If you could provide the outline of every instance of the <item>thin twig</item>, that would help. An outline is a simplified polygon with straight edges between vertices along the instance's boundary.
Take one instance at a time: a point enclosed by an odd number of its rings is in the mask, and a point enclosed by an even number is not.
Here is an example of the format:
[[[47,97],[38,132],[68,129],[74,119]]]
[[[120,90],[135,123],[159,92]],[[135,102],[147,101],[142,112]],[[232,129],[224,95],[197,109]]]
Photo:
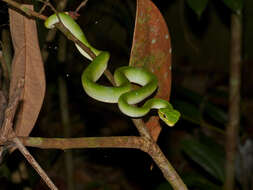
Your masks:
[[[24,13],[28,16],[31,17],[31,16],[44,20],[46,20],[47,17],[41,14],[26,7],[22,4],[15,2],[17,1],[9,0],[1,0],[7,3],[13,7],[16,8]]]
[[[45,9],[47,6],[46,4],[43,4],[42,8],[40,9],[39,14],[43,14],[42,13]],[[49,2],[49,0],[46,0],[46,2]]]
[[[56,14],[57,12],[57,11],[52,4],[48,1],[42,0],[38,0],[38,1],[43,3],[44,5],[49,6]]]
[[[55,29],[51,29],[53,30],[49,30],[45,38],[45,43],[44,43],[41,51],[42,53],[43,61],[46,62],[48,57],[49,53],[47,49],[48,46],[47,45],[48,43],[53,41],[56,35],[57,30]],[[62,1],[58,1],[57,8],[58,11],[62,11],[63,10],[66,8],[67,2],[66,0],[60,0]],[[47,2],[49,2],[49,0],[44,0]],[[44,6],[47,6],[45,3]]]
[[[50,189],[54,190],[58,190],[58,189],[54,184],[51,179],[50,179],[46,173],[37,162],[34,158],[29,152],[26,148],[20,141],[16,136],[12,141],[14,142],[16,146],[26,159],[33,167],[45,182],[47,184]]]
[[[141,136],[146,137],[150,139],[153,139],[150,133],[143,120],[141,119],[135,119],[133,118],[131,119],[134,124],[136,127]]]
[[[81,3],[76,9],[75,12],[78,13],[81,8],[85,6],[86,6],[87,2],[89,1],[87,0],[85,0],[82,2]]]
[[[70,31],[63,23],[61,19],[58,14],[58,12],[53,6],[50,2],[46,2],[42,0],[38,0],[44,3],[52,9],[57,16],[59,21],[56,25],[55,23],[56,28],[60,30],[68,39],[74,42],[74,43],[79,45],[93,60],[96,56],[91,50],[91,49],[84,44],[70,32]]]
[[[94,137],[72,138],[65,139],[63,138],[51,138],[29,137],[19,137],[20,141],[26,146],[34,147],[38,148],[47,149],[60,149],[64,150],[71,149],[96,148],[125,148],[138,149],[143,151],[149,154],[161,170],[164,176],[171,184],[175,190],[187,190],[187,188],[180,177],[176,172],[173,167],[166,158],[157,144],[151,139],[145,137],[127,136],[121,136],[119,137]]]
[[[18,84],[14,93],[12,97],[9,98],[8,106],[7,107],[5,111],[5,116],[2,127],[0,129],[0,141],[1,143],[5,143],[10,137],[11,135],[12,137],[14,133],[13,130],[13,121],[20,99],[24,86],[24,79],[20,79],[18,82]]]
[[[36,161],[29,152],[23,145],[20,141],[16,136],[15,132],[13,130],[13,120],[19,103],[24,86],[24,80],[23,78],[18,81],[16,89],[14,93],[10,98],[9,101],[8,106],[5,111],[5,117],[2,128],[0,128],[0,145],[4,146],[12,142],[16,144],[17,147],[27,160],[34,168],[39,174],[42,178],[52,190],[57,190],[56,186],[53,183],[47,175]],[[2,155],[3,149],[4,151],[3,147],[2,147],[0,151]],[[1,154],[0,156],[0,158],[1,158]]]
[[[143,147],[145,143],[143,138],[141,137],[129,136],[121,136],[117,137],[91,137],[69,138],[51,138],[29,137],[19,137],[20,141],[26,146],[39,148],[46,149],[59,149],[63,150],[72,149],[95,148],[132,148],[141,149],[141,147]]]
[[[241,98],[240,94],[241,82],[241,74],[242,42],[242,17],[241,13],[238,14],[234,13],[231,16],[231,23],[230,56],[230,69],[229,92],[229,119],[228,124],[226,128],[226,162],[225,169],[226,175],[225,186],[224,190],[230,190],[234,189],[235,183],[235,162],[237,150],[238,137],[238,133],[240,125],[240,104]]]

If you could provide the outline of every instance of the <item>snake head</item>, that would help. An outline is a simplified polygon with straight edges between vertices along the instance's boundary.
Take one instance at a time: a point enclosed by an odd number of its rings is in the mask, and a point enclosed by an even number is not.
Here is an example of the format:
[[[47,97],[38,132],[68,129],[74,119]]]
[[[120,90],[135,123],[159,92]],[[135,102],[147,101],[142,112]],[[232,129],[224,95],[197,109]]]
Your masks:
[[[181,114],[180,113],[179,111],[175,110],[172,108],[161,108],[158,110],[158,114],[161,120],[162,119],[168,126],[173,127],[179,119]]]

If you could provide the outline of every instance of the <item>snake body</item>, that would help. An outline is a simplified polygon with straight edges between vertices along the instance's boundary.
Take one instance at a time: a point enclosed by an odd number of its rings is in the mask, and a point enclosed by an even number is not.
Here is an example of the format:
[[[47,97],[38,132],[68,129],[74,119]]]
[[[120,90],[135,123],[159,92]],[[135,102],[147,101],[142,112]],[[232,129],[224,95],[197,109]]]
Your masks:
[[[128,66],[124,66],[117,69],[114,74],[114,78],[116,85],[115,87],[101,85],[96,82],[102,75],[106,69],[110,56],[108,52],[104,51],[100,51],[91,46],[87,40],[80,26],[68,15],[64,13],[58,13],[58,17],[56,14],[51,15],[45,22],[45,26],[48,28],[53,28],[55,24],[59,22],[59,18],[64,25],[74,36],[88,47],[97,56],[93,60],[82,48],[75,44],[81,54],[92,61],[82,73],[82,84],[85,91],[89,96],[99,101],[110,103],[118,103],[119,109],[126,115],[133,117],[141,117],[147,114],[152,109],[157,109],[159,117],[169,126],[173,126],[178,121],[180,114],[176,109],[175,111],[169,102],[159,98],[152,98],[146,101],[142,106],[138,107],[134,105],[140,102],[152,94],[157,89],[158,83],[156,76],[144,68],[139,68]],[[136,83],[142,87],[132,91],[131,83]]]

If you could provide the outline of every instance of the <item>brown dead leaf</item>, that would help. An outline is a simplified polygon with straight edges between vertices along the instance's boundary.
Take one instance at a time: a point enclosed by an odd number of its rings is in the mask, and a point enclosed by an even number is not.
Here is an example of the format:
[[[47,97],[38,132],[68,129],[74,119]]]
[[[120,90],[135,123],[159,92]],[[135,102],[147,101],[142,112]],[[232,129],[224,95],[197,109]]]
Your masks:
[[[157,76],[159,81],[159,87],[155,97],[163,98],[164,99],[169,100],[171,87],[171,48],[170,37],[166,23],[163,17],[157,7],[149,0],[137,0],[136,17],[135,24],[135,28],[132,47],[130,61],[130,65],[138,67],[145,67]],[[159,123],[159,116],[151,116],[146,124],[154,140],[157,140],[161,130],[161,127]]]
[[[22,78],[24,78],[24,89],[22,95],[22,102],[18,111],[16,124],[15,125],[15,131],[18,136],[28,136],[33,128],[36,121],[43,102],[45,91],[45,82],[44,69],[41,55],[40,50],[38,43],[37,30],[35,21],[24,16],[15,11],[16,10],[9,9],[11,35],[15,53],[14,58],[12,64],[12,75],[11,80],[9,97],[9,101],[13,101],[13,97],[18,81]],[[33,9],[33,5],[26,5],[28,8]]]

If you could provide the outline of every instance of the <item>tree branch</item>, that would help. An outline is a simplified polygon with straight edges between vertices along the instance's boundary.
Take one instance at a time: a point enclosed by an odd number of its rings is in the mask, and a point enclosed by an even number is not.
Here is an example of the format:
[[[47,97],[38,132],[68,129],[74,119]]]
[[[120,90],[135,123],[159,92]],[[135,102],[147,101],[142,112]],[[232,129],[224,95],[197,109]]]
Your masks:
[[[20,141],[26,146],[39,148],[44,149],[60,149],[64,150],[69,149],[97,148],[129,148],[138,149],[143,151],[149,154],[154,161],[161,170],[164,176],[171,184],[175,190],[187,190],[187,188],[180,177],[176,172],[173,167],[166,158],[157,144],[151,139],[145,137],[127,136],[121,136],[119,137],[94,137],[72,138],[51,138],[29,137],[19,137]]]
[[[18,105],[20,101],[21,94],[23,90],[24,86],[24,79],[20,79],[22,80],[19,80],[15,91],[12,97],[9,98],[9,101],[6,109],[3,123],[2,127],[0,129],[0,144],[4,144],[7,141],[12,137],[16,135],[14,135],[13,126],[13,121]]]
[[[16,146],[26,159],[33,167],[45,182],[48,186],[50,189],[54,190],[58,190],[58,189],[47,175],[45,172],[26,148],[16,136],[15,138],[11,140],[14,142]]]
[[[34,17],[44,20],[46,20],[47,17],[28,8],[24,6],[24,5],[12,0],[3,0],[1,1],[5,2],[15,8],[21,11],[27,15],[27,16],[32,17],[30,16]]]
[[[132,148],[141,149],[141,148],[145,142],[143,137],[139,137],[125,136],[121,136],[119,137],[92,137],[70,138],[51,138],[29,137],[19,137],[20,141],[26,146],[39,148],[46,149],[59,149],[63,150],[72,149],[93,148]]]
[[[225,190],[230,190],[234,189],[235,181],[235,162],[237,150],[238,136],[238,132],[240,124],[240,103],[241,99],[240,95],[241,81],[241,60],[242,54],[241,56],[242,42],[242,22],[241,13],[238,14],[234,13],[231,16],[231,31],[230,48],[231,46],[230,53],[230,70],[229,93],[229,120],[228,124],[226,128],[226,162],[225,169],[226,175],[225,186]]]

